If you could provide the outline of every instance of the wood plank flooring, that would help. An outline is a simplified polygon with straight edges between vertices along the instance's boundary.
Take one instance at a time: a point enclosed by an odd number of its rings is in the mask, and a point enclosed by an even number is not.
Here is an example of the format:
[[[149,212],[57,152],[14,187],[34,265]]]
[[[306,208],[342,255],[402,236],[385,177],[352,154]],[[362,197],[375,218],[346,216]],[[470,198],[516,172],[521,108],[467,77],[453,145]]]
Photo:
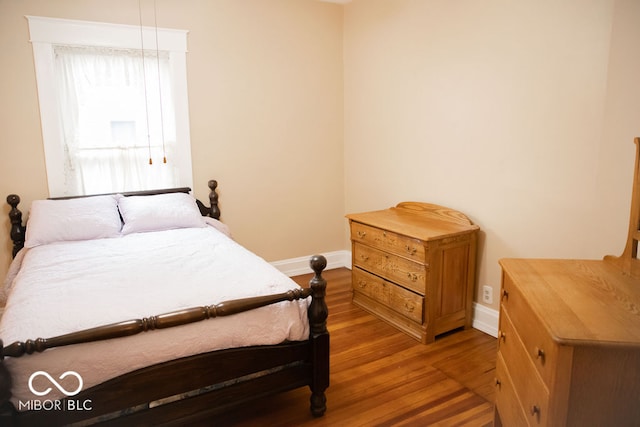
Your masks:
[[[324,276],[328,283],[326,299],[329,307],[328,327],[331,335],[331,384],[327,392],[327,412],[322,418],[313,418],[308,410],[309,389],[302,388],[271,397],[216,418],[215,425],[220,426],[468,426],[492,426],[493,412],[496,339],[475,329],[457,331],[437,338],[435,344],[423,345],[351,303],[351,272],[347,269],[336,269],[325,272]],[[293,278],[305,287],[311,275]]]

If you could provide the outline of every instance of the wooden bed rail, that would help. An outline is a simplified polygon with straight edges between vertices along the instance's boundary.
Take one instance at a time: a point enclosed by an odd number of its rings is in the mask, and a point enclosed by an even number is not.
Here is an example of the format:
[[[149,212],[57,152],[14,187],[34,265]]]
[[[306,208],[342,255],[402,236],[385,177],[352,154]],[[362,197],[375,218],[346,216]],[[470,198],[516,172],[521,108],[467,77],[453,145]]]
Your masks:
[[[310,288],[290,290],[284,293],[253,297],[225,301],[215,305],[194,307],[170,312],[145,318],[131,320],[100,326],[49,338],[28,339],[24,341],[17,341],[5,347],[0,339],[0,361],[7,357],[18,357],[36,352],[42,352],[51,348],[92,342],[129,336],[157,329],[164,329],[193,323],[216,317],[228,316],[284,301],[290,301],[304,299],[313,295],[314,299],[308,311],[309,315],[311,334],[319,334],[326,333],[327,306],[324,302],[326,283],[320,274],[326,266],[326,259],[320,255],[312,257],[310,263],[315,275],[310,284]]]
[[[12,256],[15,257],[20,250],[24,247],[26,231],[26,227],[22,221],[22,213],[17,207],[21,200],[19,196],[15,194],[11,194],[7,196],[6,201],[11,207],[9,215],[11,225],[10,236],[13,243]],[[176,188],[113,193],[73,196],[49,198],[53,200],[62,200],[78,198],[120,194],[124,196],[145,196],[180,192],[185,193],[190,193],[191,188],[187,187]],[[216,180],[208,180],[208,186],[210,190],[208,198],[210,205],[208,206],[196,199],[197,205],[200,211],[201,215],[211,217],[219,220],[221,215],[218,203],[218,199],[217,188],[218,184]]]

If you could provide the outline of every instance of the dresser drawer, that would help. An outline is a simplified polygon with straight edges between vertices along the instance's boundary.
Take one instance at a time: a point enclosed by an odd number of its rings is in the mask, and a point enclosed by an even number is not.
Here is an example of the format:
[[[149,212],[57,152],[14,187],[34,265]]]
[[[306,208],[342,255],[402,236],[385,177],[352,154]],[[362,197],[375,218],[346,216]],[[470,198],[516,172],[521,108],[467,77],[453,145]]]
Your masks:
[[[558,346],[549,335],[538,318],[534,314],[517,287],[513,283],[509,276],[505,275],[503,282],[502,298],[501,305],[503,311],[507,313],[515,330],[517,330],[525,349],[526,353],[536,368],[545,383],[549,386],[554,383],[554,377],[558,362]]]
[[[421,262],[425,262],[425,248],[421,240],[405,236],[389,231],[351,221],[351,237],[354,242],[359,242],[364,244],[370,246]]]
[[[354,243],[354,247],[353,260],[354,266],[359,266],[368,271],[377,275],[382,276],[422,295],[425,295],[428,268],[425,265],[417,263],[402,257],[384,252],[358,243]]]
[[[502,427],[508,427],[528,426],[528,418],[521,405],[515,392],[514,387],[502,356],[498,354],[496,362],[496,387],[495,402],[498,409]]]
[[[529,421],[529,425],[540,426],[547,425],[547,419],[549,412],[549,392],[539,375],[531,359],[526,353],[525,348],[508,315],[503,311],[500,318],[500,329],[498,339],[499,353],[505,362],[514,390],[520,401]]]
[[[374,275],[366,272],[356,267],[353,270],[353,287],[355,292],[359,292],[388,307],[414,321],[421,324],[422,320],[424,301],[423,297]]]

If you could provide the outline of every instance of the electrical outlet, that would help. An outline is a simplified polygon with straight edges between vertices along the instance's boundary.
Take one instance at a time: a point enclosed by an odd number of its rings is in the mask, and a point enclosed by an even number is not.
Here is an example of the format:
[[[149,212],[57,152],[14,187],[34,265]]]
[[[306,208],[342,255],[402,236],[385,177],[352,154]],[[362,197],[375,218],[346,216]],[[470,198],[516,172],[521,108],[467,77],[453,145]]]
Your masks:
[[[482,296],[482,300],[484,303],[491,304],[493,303],[493,290],[491,286],[486,285],[484,286],[483,287]]]

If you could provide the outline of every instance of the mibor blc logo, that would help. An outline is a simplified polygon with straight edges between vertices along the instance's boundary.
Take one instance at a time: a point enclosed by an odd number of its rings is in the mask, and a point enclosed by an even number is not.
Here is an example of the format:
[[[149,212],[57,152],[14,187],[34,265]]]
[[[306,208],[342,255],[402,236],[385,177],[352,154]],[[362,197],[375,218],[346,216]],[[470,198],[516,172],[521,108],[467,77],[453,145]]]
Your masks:
[[[19,410],[71,411],[89,411],[93,408],[91,399],[81,400],[74,400],[69,398],[78,394],[82,390],[84,383],[82,377],[76,371],[67,371],[60,375],[57,380],[51,376],[48,372],[42,371],[36,371],[29,377],[28,384],[29,390],[36,396],[41,397],[46,396],[51,393],[54,387],[67,397],[65,400],[43,400],[35,399],[26,401],[19,401]],[[37,381],[37,388],[33,381],[42,376],[44,379]],[[51,385],[43,384],[45,378]],[[65,380],[68,377],[73,377],[73,381]],[[73,388],[77,381],[77,388]],[[67,388],[60,384],[61,381]]]
[[[40,396],[44,396],[48,394],[53,390],[49,387],[42,391],[36,390],[33,385],[34,379],[39,376],[43,376],[48,379],[51,383],[55,387],[66,396],[74,396],[79,393],[82,389],[83,385],[83,379],[77,372],[73,371],[66,371],[59,377],[60,381],[69,376],[75,377],[78,381],[78,385],[75,390],[69,391],[64,388],[48,373],[44,371],[36,371],[30,376],[28,384],[30,391],[35,395]]]

